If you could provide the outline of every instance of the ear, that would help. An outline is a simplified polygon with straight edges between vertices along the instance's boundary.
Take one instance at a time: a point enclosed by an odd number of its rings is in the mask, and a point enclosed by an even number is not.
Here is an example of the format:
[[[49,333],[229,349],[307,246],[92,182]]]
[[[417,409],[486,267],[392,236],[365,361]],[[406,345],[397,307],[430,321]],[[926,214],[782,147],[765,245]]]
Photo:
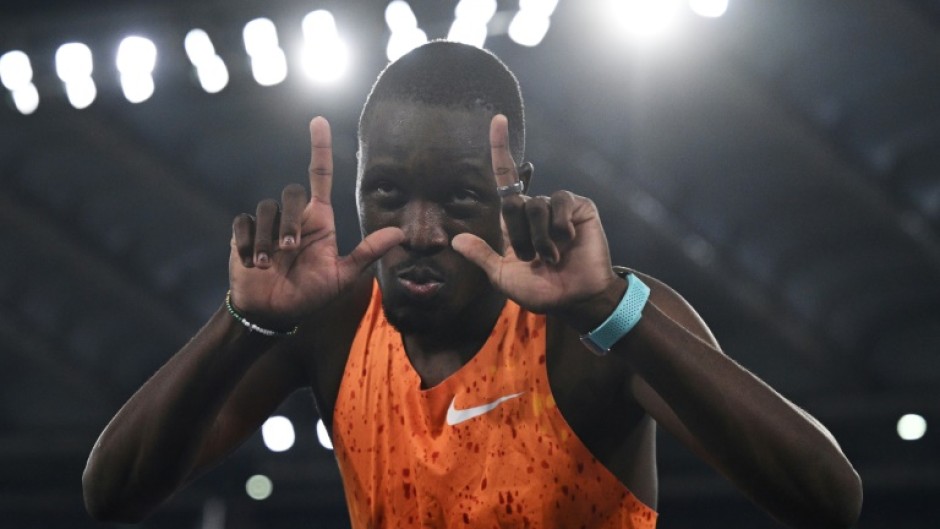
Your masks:
[[[534,172],[534,165],[530,162],[526,161],[519,165],[517,171],[520,181],[522,181],[524,185],[523,193],[527,193],[530,188],[530,182]]]

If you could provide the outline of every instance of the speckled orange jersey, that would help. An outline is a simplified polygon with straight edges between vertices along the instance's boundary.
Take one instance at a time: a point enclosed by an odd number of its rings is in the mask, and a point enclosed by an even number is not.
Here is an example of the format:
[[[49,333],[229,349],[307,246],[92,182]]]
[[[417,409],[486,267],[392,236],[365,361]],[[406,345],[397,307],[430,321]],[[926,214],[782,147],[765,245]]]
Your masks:
[[[437,386],[422,391],[420,379],[406,355],[400,335],[385,319],[379,288],[374,285],[372,301],[360,325],[351,350],[335,408],[333,437],[354,529],[411,527],[456,528],[655,528],[656,513],[636,499],[581,443],[560,413],[549,388],[545,360],[545,317],[529,313],[508,301],[485,345],[467,364]]]

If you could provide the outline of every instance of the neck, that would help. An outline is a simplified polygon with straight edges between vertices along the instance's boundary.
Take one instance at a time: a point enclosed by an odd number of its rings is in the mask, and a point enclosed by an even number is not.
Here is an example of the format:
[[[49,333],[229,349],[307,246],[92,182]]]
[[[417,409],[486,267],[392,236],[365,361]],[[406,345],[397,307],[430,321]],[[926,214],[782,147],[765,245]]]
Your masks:
[[[494,290],[463,310],[454,320],[459,323],[436,332],[427,332],[402,334],[402,339],[409,359],[421,378],[423,387],[432,387],[448,377],[473,358],[488,339],[505,304],[507,298]]]

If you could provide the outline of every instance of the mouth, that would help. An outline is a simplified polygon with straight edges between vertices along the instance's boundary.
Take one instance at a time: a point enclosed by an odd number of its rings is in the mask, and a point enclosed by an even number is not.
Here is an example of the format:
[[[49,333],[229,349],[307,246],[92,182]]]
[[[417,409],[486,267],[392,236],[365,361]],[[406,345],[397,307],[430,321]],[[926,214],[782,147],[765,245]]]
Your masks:
[[[409,296],[417,300],[428,300],[434,297],[440,290],[444,286],[445,282],[441,274],[432,268],[422,265],[412,265],[398,272],[397,276],[399,283]]]

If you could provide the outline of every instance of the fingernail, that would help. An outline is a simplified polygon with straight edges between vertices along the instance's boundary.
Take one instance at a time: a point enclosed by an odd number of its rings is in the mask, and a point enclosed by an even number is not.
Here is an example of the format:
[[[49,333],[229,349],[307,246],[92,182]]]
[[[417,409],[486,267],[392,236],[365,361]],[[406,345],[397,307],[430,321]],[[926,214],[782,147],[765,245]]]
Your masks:
[[[262,253],[257,254],[256,260],[260,263],[266,263],[270,260],[267,254],[262,252]]]
[[[289,246],[294,244],[295,240],[294,236],[290,235],[286,235],[283,240],[283,244]]]

